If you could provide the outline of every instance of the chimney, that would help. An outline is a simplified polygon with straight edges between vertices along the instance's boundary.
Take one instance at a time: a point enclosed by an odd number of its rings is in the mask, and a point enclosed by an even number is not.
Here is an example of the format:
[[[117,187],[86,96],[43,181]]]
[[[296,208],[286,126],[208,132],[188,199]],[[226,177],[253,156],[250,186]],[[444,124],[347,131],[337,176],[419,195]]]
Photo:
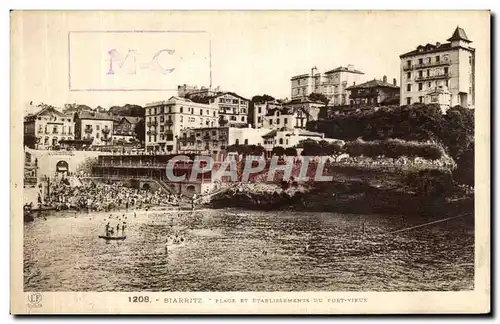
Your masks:
[[[354,65],[350,64],[348,64],[347,68],[348,70],[352,70],[354,67]]]
[[[436,42],[436,46],[438,49],[441,45],[441,43],[440,42]]]
[[[393,85],[396,86],[397,86],[397,82],[396,78],[393,78]]]
[[[386,83],[387,83],[387,77],[385,74],[383,77],[383,82]]]

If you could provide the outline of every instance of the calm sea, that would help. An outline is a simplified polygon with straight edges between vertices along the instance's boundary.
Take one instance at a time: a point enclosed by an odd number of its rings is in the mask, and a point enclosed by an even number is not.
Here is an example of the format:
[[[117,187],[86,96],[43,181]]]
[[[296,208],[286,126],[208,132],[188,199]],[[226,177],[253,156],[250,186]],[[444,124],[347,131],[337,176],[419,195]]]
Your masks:
[[[109,242],[97,237],[104,233],[105,219],[109,219],[109,213],[52,213],[24,225],[24,291],[412,291],[435,290],[472,290],[474,280],[474,225],[461,218],[395,234],[386,234],[392,231],[425,223],[432,220],[382,215],[353,215],[333,213],[265,212],[228,209],[224,210],[203,210],[191,212],[147,212],[127,213],[126,240]],[[178,232],[185,239],[182,244],[170,246],[165,252],[166,236]],[[116,217],[123,213],[113,213],[111,224],[116,226]]]

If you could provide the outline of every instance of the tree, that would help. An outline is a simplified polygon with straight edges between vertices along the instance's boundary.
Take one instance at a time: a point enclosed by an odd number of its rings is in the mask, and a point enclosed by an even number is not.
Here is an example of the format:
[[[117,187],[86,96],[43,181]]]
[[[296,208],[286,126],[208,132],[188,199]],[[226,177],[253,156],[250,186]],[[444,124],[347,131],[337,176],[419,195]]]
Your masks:
[[[287,147],[289,148],[286,148],[284,154],[285,152],[285,155],[294,157],[297,156],[297,152],[296,148],[291,147]]]
[[[140,119],[138,123],[136,125],[134,131],[138,140],[142,143],[145,142],[145,123],[144,119]]]
[[[252,97],[251,101],[253,104],[264,103],[268,101],[274,101],[275,99],[275,98],[269,95],[265,94],[261,95],[257,95]]]
[[[308,97],[310,100],[315,101],[319,101],[324,103],[325,105],[328,104],[329,101],[327,97],[324,95],[320,93],[311,93]]]
[[[272,149],[272,153],[273,155],[282,156],[285,154],[285,150],[284,148],[280,146],[277,146]]]

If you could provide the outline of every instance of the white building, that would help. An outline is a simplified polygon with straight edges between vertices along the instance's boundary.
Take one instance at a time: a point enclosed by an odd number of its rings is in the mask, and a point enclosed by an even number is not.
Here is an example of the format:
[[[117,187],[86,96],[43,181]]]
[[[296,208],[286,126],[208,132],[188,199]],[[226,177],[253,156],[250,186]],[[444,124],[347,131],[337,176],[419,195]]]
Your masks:
[[[283,107],[282,106],[282,104],[275,101],[266,101],[268,102],[254,104],[253,116],[253,120],[252,127],[255,128],[261,128],[268,127],[268,126],[265,122],[265,118],[268,112],[268,111]]]
[[[112,144],[112,138],[114,123],[114,117],[106,113],[83,111],[75,114],[75,139],[80,140],[88,140],[91,145],[99,146]]]
[[[177,139],[180,135],[182,130],[189,128],[212,127],[217,127],[219,118],[219,109],[217,105],[197,103],[187,99],[173,96],[166,101],[155,102],[147,104],[145,108],[145,139],[147,151],[156,151],[168,153],[172,153],[178,150],[178,143]]]
[[[306,99],[295,99],[278,107],[267,109],[267,113],[264,117],[263,127],[273,129],[279,129],[285,127],[292,129],[293,128],[298,128],[305,129],[309,121],[317,120],[319,115],[320,108],[325,106],[324,104]]]
[[[349,93],[346,88],[360,83],[364,81],[364,73],[354,68],[353,64],[346,67],[341,66],[323,73],[318,73],[316,67],[312,68],[310,74],[303,74],[295,76],[291,78],[291,99],[301,99],[308,98],[309,95],[313,93],[324,94],[329,101],[329,105],[345,105],[349,103]]]
[[[50,149],[58,146],[60,140],[74,140],[74,135],[75,125],[72,114],[67,115],[51,107],[46,107],[35,113],[27,115],[24,119],[24,142],[26,146],[37,149]]]
[[[401,90],[400,101],[401,105],[407,105],[415,103],[439,103],[444,111],[448,108],[458,105],[473,108],[475,103],[475,49],[469,46],[471,42],[462,28],[457,27],[452,36],[448,39],[449,43],[440,43],[420,45],[413,51],[400,55],[401,63]],[[444,97],[435,94],[444,92]]]
[[[276,129],[269,132],[263,136],[264,142],[264,147],[268,155],[276,147],[283,147],[284,149],[297,146],[302,140],[311,139],[318,141],[326,140],[323,133],[312,132],[301,129],[292,129],[284,128],[282,129]]]
[[[270,131],[267,129],[262,129],[234,127],[213,127],[209,128],[196,128],[183,130],[179,139],[179,152],[205,154],[217,154],[222,153],[231,145],[252,145],[263,146],[263,135]]]

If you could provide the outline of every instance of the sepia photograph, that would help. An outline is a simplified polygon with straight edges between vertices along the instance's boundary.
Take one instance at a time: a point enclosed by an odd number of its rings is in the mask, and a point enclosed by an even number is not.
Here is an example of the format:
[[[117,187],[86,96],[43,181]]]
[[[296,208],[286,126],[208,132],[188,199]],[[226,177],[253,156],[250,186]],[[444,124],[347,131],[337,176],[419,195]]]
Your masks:
[[[272,313],[276,311],[312,313],[447,312],[489,312],[490,186],[490,11],[11,11],[11,313],[192,313]]]

